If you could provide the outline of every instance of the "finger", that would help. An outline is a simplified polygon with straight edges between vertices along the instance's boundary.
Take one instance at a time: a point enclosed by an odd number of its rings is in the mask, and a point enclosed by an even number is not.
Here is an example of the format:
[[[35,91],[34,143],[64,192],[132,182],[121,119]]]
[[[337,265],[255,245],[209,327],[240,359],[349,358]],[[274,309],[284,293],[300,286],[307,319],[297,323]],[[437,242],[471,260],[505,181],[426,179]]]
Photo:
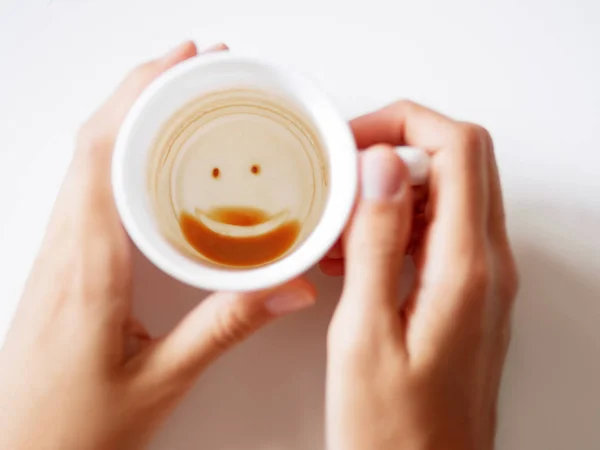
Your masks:
[[[148,356],[150,360],[151,372],[157,374],[160,382],[167,380],[192,380],[210,362],[230,348],[248,337],[257,330],[276,318],[309,307],[314,303],[316,294],[312,285],[303,279],[297,279],[275,289],[252,293],[215,293],[205,300],[186,316],[180,324],[154,348]]]
[[[351,123],[358,145],[363,146],[379,142],[383,142],[392,145],[409,145],[429,150],[431,158],[429,186],[428,186],[432,220],[432,227],[438,228],[435,245],[432,243],[431,248],[443,254],[436,259],[447,265],[456,254],[470,254],[485,241],[485,224],[487,220],[487,190],[486,157],[483,145],[485,130],[478,126],[456,122],[449,118],[412,102],[402,101],[389,106],[381,110],[355,119]]]
[[[185,41],[159,58],[142,64],[130,72],[109,99],[92,117],[81,129],[78,140],[86,146],[91,142],[96,148],[99,143],[111,150],[119,130],[127,114],[136,100],[151,82],[167,70],[188,59],[197,56],[198,52],[195,43],[191,41]],[[226,44],[220,43],[207,48],[203,53],[228,50]]]
[[[319,264],[320,270],[326,275],[335,277],[344,275],[345,271],[344,270],[345,261],[342,259],[323,259]]]
[[[194,42],[187,41],[170,50],[160,58],[147,62],[139,66],[130,72],[109,101],[109,102],[114,109],[115,121],[114,125],[118,128],[113,131],[117,132],[127,113],[135,101],[147,86],[159,76],[176,65],[184,61],[197,55],[197,49]]]
[[[319,266],[321,270],[325,275],[332,276],[340,276],[344,274],[344,255],[341,237],[327,253],[324,258],[320,261]],[[412,186],[413,212],[413,236],[416,229],[418,233],[415,235],[420,238],[422,236],[424,227],[424,213],[428,195],[427,186]],[[418,241],[416,238],[411,238],[411,243],[407,250],[407,254],[412,254],[415,246]],[[415,223],[418,225],[416,228]]]
[[[84,127],[88,126],[98,133],[103,133],[107,140],[113,142],[127,114],[135,101],[151,82],[163,73],[178,64],[197,55],[197,49],[194,42],[186,41],[169,51],[160,58],[142,64],[131,71],[109,99]],[[102,124],[102,130],[96,129]]]
[[[441,114],[409,101],[400,101],[376,111],[353,119],[350,124],[358,147],[362,149],[380,143],[386,143],[394,146],[407,145],[433,150],[445,146],[447,140],[446,135],[451,134],[455,121]],[[431,128],[436,129],[438,133],[430,133]]]
[[[217,43],[219,44],[214,44],[206,48],[201,52],[203,53],[207,53],[219,51],[228,51],[229,47],[224,43]]]
[[[162,71],[168,70],[181,62],[197,55],[197,47],[193,41],[185,41],[172,49],[165,54],[157,60],[159,66],[161,66]]]
[[[477,323],[472,320],[478,312],[473,297],[464,289],[478,289],[485,277],[487,258],[489,194],[485,130],[475,125],[457,122],[428,109],[410,102],[399,102],[376,112],[359,118],[351,123],[359,146],[369,145],[374,142],[384,142],[394,145],[407,145],[425,149],[430,153],[430,171],[428,189],[428,202],[425,212],[428,223],[420,247],[413,249],[418,271],[417,286],[411,295],[409,321],[406,335],[408,353],[427,356],[428,350],[440,348],[469,323]]]
[[[155,79],[168,70],[180,63],[197,55],[197,48],[194,42],[190,41],[186,41],[169,51],[160,58],[147,62],[139,66],[130,72],[108,102],[107,107],[112,110],[113,124],[112,134],[115,138],[127,114],[137,99],[141,94]]]
[[[399,325],[396,312],[399,292],[398,282],[409,237],[412,211],[411,194],[408,169],[389,146],[377,146],[361,154],[361,197],[346,235],[345,250],[345,284],[342,298],[336,312],[336,322],[341,327],[359,326],[361,333],[389,333],[390,327],[396,329]]]
[[[491,242],[495,251],[497,276],[499,281],[498,292],[498,297],[506,300],[501,307],[501,317],[500,326],[506,326],[510,319],[510,314],[519,283],[516,262],[512,253],[506,226],[506,222],[500,176],[494,153],[493,143],[490,134],[485,135],[488,155],[487,161],[488,165],[489,191],[490,200],[488,226]]]
[[[504,206],[499,172],[495,157],[493,143],[490,135],[486,133],[484,136],[484,141],[486,145],[488,171],[489,193],[489,230],[493,240],[502,245],[507,245],[507,239]]]
[[[159,58],[150,61],[140,65],[130,72],[113,96],[122,103],[130,107],[135,100],[148,85],[161,74],[182,62],[193,57],[197,56],[198,52],[195,43],[191,41],[186,41],[173,48]],[[129,101],[129,105],[125,104]]]
[[[331,259],[340,259],[343,257],[343,253],[341,239],[338,239],[336,242],[326,254],[326,258]]]
[[[112,203],[112,189],[105,189],[110,186],[110,174],[111,158],[118,133],[126,116],[134,103],[148,85],[163,73],[178,64],[197,55],[196,45],[192,41],[187,41],[174,48],[158,59],[145,63],[132,70],[117,89],[107,101],[80,129],[77,139],[77,149],[73,163],[72,170],[85,180],[87,185],[99,188]],[[207,50],[212,51],[227,50],[225,44],[219,44]]]
[[[159,58],[141,65],[131,72],[113,96],[130,108],[135,100],[148,85],[163,73],[184,61],[194,57],[198,55],[197,47],[193,41],[186,41],[175,47]],[[203,54],[229,50],[228,46],[223,43],[218,43],[203,50],[200,54]]]

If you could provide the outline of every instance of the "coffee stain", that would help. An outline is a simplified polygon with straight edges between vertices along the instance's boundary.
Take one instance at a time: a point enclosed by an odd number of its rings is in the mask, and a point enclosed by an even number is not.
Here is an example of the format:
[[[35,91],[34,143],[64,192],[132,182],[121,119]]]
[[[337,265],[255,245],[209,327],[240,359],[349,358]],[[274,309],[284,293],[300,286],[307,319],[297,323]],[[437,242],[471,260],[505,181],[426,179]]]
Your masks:
[[[159,131],[150,151],[147,175],[148,191],[160,231],[169,242],[183,254],[202,263],[210,260],[226,266],[231,265],[217,255],[213,259],[209,250],[202,251],[205,245],[199,244],[196,249],[184,234],[182,222],[190,222],[188,233],[193,241],[194,221],[218,236],[228,239],[228,243],[256,239],[269,241],[268,236],[286,235],[281,230],[292,230],[287,249],[272,252],[271,256],[257,257],[249,264],[239,263],[240,267],[250,266],[257,267],[283,257],[293,246],[298,245],[313,231],[323,212],[328,193],[328,161],[322,139],[311,118],[287,99],[261,89],[237,87],[207,93],[192,99],[172,114]],[[269,205],[265,210],[273,208],[282,209],[279,213],[271,215],[265,223],[259,223],[264,219],[243,217],[215,220],[210,211],[192,206],[194,200],[190,198],[188,202],[174,186],[178,175],[176,171],[178,158],[189,139],[213,121],[240,114],[251,115],[256,118],[270,120],[283,127],[300,142],[304,154],[308,160],[312,186],[304,186],[302,197],[279,205]],[[232,182],[232,176],[241,172],[228,173],[228,164],[214,161],[204,167],[197,175],[199,189],[206,181],[218,186]],[[260,159],[244,160],[243,171],[252,178],[267,175],[267,166],[262,166]],[[248,203],[246,199],[226,198],[221,204],[238,201],[244,204]],[[293,231],[293,223],[297,224],[297,233]],[[255,206],[262,207],[263,202],[257,202]],[[300,206],[296,206],[295,200],[301,201]],[[181,219],[187,214],[189,221]]]
[[[219,233],[206,226],[203,222],[187,212],[183,212],[180,216],[179,222],[182,233],[186,240],[193,248],[207,259],[219,264],[235,267],[248,267],[264,265],[274,261],[285,254],[292,247],[302,229],[298,220],[289,220],[263,234],[248,236],[230,236]],[[240,226],[254,226],[267,222],[271,217],[264,211],[252,208],[216,208],[210,212],[209,216],[213,219],[225,224]]]

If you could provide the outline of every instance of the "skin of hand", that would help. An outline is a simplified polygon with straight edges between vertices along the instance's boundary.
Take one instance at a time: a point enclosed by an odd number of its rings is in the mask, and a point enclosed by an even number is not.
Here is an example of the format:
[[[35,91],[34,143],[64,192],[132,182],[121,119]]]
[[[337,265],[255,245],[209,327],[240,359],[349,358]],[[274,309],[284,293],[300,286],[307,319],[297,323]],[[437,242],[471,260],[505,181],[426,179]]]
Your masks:
[[[114,94],[80,130],[72,163],[56,201],[44,240],[25,287],[23,295],[0,355],[0,448],[15,450],[107,450],[143,448],[157,427],[174,408],[200,374],[215,358],[274,318],[310,306],[315,301],[315,290],[306,280],[298,279],[278,288],[256,293],[215,293],[199,304],[168,335],[153,339],[132,314],[132,245],[122,226],[113,201],[110,179],[110,166],[114,141],[127,112],[145,87],[163,72],[189,58],[197,57],[196,46],[187,41],[162,57],[137,67],[124,81]],[[225,45],[218,45],[210,51],[226,50]]]
[[[334,275],[345,273],[343,294],[329,329],[326,416],[328,450],[407,450],[442,449],[480,450],[493,448],[499,387],[510,331],[510,314],[518,286],[517,272],[507,236],[499,178],[490,135],[480,126],[458,122],[410,102],[403,101],[354,120],[352,125],[359,148],[369,148],[361,153],[361,195],[352,220],[342,240],[321,263],[322,271]],[[391,149],[399,144],[425,148],[432,158],[425,208],[414,208],[415,192],[409,185],[407,168]],[[399,278],[409,246],[413,246],[416,280],[404,302],[400,298]]]

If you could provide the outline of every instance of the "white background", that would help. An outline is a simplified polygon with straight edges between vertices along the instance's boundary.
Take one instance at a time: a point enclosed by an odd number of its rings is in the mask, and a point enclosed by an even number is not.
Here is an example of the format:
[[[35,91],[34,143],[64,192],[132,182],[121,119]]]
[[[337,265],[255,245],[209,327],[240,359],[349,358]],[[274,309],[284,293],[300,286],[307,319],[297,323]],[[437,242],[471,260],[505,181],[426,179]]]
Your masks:
[[[224,40],[237,53],[260,55],[302,71],[316,79],[349,117],[405,96],[454,116],[484,124],[494,137],[505,190],[510,229],[522,275],[522,288],[515,312],[515,331],[502,389],[498,448],[505,450],[600,449],[600,147],[597,136],[600,129],[600,2],[593,0],[414,0],[410,1],[284,0],[0,0],[0,336],[5,332],[42,234],[51,206],[72,151],[75,129],[110,92],[130,66],[160,53],[187,37],[204,46]],[[339,291],[339,280],[328,280],[314,272],[321,294],[316,308],[270,327],[213,366],[157,439],[152,449],[322,449],[324,372],[326,326]],[[139,256],[136,261],[136,302],[141,315],[155,333],[166,330],[203,295],[168,278]]]

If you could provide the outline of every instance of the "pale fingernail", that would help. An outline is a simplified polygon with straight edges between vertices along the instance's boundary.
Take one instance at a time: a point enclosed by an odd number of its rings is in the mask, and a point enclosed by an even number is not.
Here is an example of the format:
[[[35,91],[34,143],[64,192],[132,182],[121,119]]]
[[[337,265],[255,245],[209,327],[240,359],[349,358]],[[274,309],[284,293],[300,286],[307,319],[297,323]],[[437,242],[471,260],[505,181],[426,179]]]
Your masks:
[[[275,315],[281,315],[297,311],[311,306],[314,302],[314,298],[309,292],[302,290],[289,290],[287,291],[282,291],[274,293],[271,297],[266,300],[265,306],[268,311]]]
[[[217,43],[219,44],[215,44],[208,47],[203,50],[203,53],[207,52],[222,51],[229,50],[229,47],[224,43]]]
[[[172,49],[167,52],[161,59],[164,61],[170,61],[178,59],[185,54],[191,53],[195,53],[195,46],[194,42],[190,41],[186,41],[178,45]]]
[[[402,168],[401,162],[398,157],[391,148],[383,147],[378,147],[365,151],[361,156],[361,181],[362,197],[366,199],[383,200],[390,199],[400,193],[406,182]]]

